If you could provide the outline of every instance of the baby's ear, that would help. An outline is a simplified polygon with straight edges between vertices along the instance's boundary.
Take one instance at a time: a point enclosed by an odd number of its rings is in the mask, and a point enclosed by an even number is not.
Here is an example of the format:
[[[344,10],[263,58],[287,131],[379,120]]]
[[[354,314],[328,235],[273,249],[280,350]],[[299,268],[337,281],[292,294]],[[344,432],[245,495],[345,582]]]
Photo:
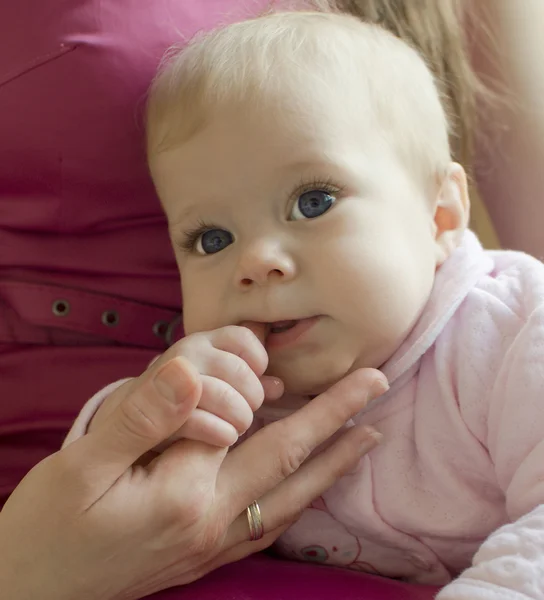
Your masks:
[[[466,174],[462,166],[456,163],[450,163],[446,172],[439,184],[434,210],[435,239],[436,247],[436,261],[437,267],[441,265],[459,245],[463,234],[469,222],[470,202]]]

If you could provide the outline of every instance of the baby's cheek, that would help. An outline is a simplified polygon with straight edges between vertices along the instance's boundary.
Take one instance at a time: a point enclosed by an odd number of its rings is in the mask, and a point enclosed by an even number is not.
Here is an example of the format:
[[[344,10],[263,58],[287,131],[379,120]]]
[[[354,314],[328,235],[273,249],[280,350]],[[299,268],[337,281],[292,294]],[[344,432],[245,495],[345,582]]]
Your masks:
[[[205,315],[198,307],[198,303],[195,303],[191,297],[184,296],[183,301],[183,322],[185,334],[188,335],[210,329],[206,323]]]
[[[183,309],[183,321],[185,334],[187,335],[204,331],[211,331],[229,325],[234,325],[228,319],[220,304],[216,302],[203,302],[196,298],[196,301],[184,302]]]
[[[183,321],[185,333],[189,334],[215,328],[213,325],[217,310],[216,304],[213,299],[213,296],[200,286],[192,284],[190,277],[186,277],[182,282],[182,299]]]

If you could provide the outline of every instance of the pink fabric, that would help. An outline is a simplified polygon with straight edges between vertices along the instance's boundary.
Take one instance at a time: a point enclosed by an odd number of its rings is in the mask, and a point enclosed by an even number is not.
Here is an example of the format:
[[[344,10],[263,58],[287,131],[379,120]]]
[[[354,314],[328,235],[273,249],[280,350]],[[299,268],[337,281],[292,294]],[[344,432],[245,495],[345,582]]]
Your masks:
[[[179,283],[163,218],[145,167],[141,116],[146,90],[164,50],[182,34],[188,38],[196,31],[261,9],[266,0],[19,0],[0,3],[0,506],[27,471],[47,455],[57,450],[85,400],[106,383],[140,373],[165,343],[149,330],[158,322],[171,321],[180,309]],[[402,586],[336,570],[318,570],[268,559],[255,558],[226,568],[187,588],[159,593],[155,598],[291,598],[329,598],[338,592],[345,599],[385,600],[400,596],[415,600],[431,599],[434,590]],[[70,302],[70,314],[57,318],[51,313],[53,301],[61,299]],[[119,328],[106,327],[101,321],[103,311],[118,310]]]

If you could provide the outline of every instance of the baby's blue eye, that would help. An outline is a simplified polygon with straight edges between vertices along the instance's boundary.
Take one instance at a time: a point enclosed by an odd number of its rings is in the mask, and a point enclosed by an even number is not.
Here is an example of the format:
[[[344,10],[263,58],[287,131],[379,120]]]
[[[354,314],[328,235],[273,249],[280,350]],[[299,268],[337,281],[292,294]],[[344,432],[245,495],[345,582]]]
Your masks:
[[[292,209],[291,216],[292,220],[312,219],[322,215],[327,211],[328,211],[335,201],[335,197],[323,190],[311,190],[300,195]]]
[[[195,248],[198,253],[205,255],[214,254],[224,249],[232,243],[235,240],[230,232],[222,229],[210,229],[200,234],[196,242]]]

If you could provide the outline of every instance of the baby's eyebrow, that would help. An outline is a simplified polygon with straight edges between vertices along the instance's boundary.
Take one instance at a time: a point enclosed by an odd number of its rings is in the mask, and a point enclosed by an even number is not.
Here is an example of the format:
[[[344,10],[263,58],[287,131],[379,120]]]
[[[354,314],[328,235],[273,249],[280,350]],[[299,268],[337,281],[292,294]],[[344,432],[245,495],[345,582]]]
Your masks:
[[[351,165],[341,156],[325,156],[321,154],[312,153],[311,155],[303,156],[282,164],[278,170],[283,176],[306,174],[311,177],[315,174],[316,176],[331,175],[335,178],[344,180],[353,176]]]
[[[303,172],[311,170],[319,170],[331,168],[331,162],[315,157],[317,158],[301,159],[288,162],[281,165],[281,172],[286,174]]]
[[[194,205],[190,205],[176,211],[174,215],[168,214],[170,227],[171,229],[178,226],[182,223],[190,219],[194,215],[196,211]]]

